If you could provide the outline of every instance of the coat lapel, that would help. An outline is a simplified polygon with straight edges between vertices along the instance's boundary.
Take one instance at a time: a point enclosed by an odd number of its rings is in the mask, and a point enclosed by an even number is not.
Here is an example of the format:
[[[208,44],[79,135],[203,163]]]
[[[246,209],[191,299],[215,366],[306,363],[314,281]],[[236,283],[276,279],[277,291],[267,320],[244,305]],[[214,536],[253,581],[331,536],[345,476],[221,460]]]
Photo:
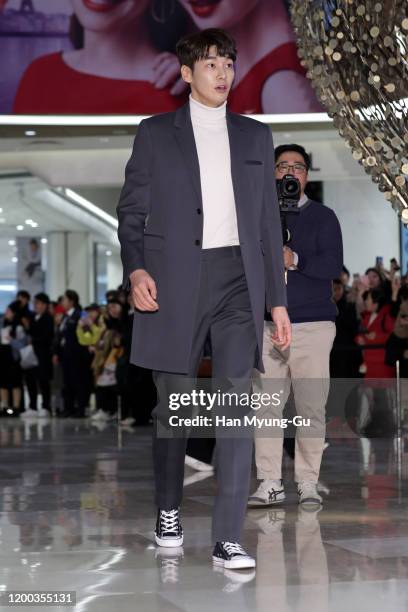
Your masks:
[[[181,150],[191,178],[193,185],[201,206],[202,206],[202,198],[201,183],[199,163],[189,108],[189,102],[176,111],[176,114],[174,124],[176,128],[176,139]]]

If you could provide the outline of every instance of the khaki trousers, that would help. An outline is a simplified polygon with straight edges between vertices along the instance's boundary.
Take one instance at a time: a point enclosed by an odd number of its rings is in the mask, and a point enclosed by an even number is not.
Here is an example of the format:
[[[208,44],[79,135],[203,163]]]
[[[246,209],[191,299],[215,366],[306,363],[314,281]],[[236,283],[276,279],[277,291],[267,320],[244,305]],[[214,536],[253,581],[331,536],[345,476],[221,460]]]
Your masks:
[[[273,323],[265,321],[264,332],[263,357],[265,373],[254,372],[253,392],[279,393],[281,400],[278,406],[263,406],[256,412],[259,418],[282,418],[282,413],[290,393],[291,384],[293,390],[296,412],[298,416],[310,421],[310,425],[296,427],[295,459],[295,482],[307,481],[317,483],[319,474],[325,437],[325,410],[330,384],[329,357],[336,331],[334,322],[324,322],[296,323],[292,325],[292,342],[290,347],[283,352],[274,346],[270,337],[273,330]],[[258,479],[282,479],[283,428],[267,425],[256,429],[255,437],[255,455]]]

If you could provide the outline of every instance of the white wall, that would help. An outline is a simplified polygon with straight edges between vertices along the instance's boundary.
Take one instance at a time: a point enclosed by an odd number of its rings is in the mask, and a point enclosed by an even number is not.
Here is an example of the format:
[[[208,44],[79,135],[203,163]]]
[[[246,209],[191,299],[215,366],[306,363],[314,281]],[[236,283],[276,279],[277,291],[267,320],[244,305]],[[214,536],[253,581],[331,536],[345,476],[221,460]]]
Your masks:
[[[346,181],[324,181],[324,195],[325,203],[337,213],[342,229],[344,248],[344,263],[351,273],[356,272],[363,273],[367,268],[375,265],[376,256],[382,256],[384,260],[384,265],[386,269],[392,257],[399,258],[399,221],[396,213],[368,177],[367,179]]]

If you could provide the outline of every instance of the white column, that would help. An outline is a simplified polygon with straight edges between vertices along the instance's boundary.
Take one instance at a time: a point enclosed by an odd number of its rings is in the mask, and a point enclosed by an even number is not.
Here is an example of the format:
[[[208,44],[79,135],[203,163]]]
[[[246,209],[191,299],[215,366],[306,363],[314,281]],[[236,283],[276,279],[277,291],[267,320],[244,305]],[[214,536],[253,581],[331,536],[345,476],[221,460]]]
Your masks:
[[[111,247],[112,256],[107,257],[107,283],[108,289],[116,289],[122,282],[123,271],[122,266],[119,250]]]
[[[79,295],[81,304],[85,306],[89,303],[90,297],[90,280],[92,255],[91,251],[92,247],[89,234],[85,232],[67,232],[67,284],[66,288],[75,290]]]
[[[67,232],[49,232],[46,237],[47,241],[46,249],[47,249],[46,287],[46,291],[52,300],[56,300],[59,296],[63,294],[67,288]]]

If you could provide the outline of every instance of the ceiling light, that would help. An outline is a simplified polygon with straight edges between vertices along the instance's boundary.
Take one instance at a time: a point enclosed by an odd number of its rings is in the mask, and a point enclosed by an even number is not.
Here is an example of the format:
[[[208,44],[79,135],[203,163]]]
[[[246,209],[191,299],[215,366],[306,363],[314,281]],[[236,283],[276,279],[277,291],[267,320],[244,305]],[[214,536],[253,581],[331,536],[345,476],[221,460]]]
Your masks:
[[[9,240],[8,243],[9,246],[14,246],[16,245],[16,241],[14,240]]]
[[[3,213],[3,208],[0,207],[0,213]]]
[[[114,217],[103,210],[96,205],[84,198],[74,191],[68,188],[57,188],[57,193],[61,193],[70,200],[77,203],[83,208],[95,216],[104,221],[116,229],[118,228],[118,220]]]
[[[36,222],[32,222],[31,225],[32,228],[37,228],[39,224]]]
[[[11,261],[14,263],[17,263],[18,262],[18,258],[17,257],[13,257]]]
[[[16,290],[16,285],[14,284],[0,284],[0,291],[11,292],[15,292]]]
[[[34,130],[26,130],[25,133],[26,136],[36,136],[37,132]]]
[[[6,219],[4,218],[0,218],[0,224],[2,224],[6,222]]]
[[[19,232],[20,231],[24,230],[24,226],[22,225],[17,225],[16,228]]]
[[[32,219],[27,219],[26,221],[25,219],[25,224],[30,225],[34,222],[33,221]]]
[[[1,119],[2,125],[18,125],[22,126],[27,125],[39,126],[43,125],[50,126],[109,126],[107,127],[122,126],[131,129],[135,126],[139,125],[141,121],[150,115],[43,115],[3,115]],[[309,123],[332,123],[332,119],[324,112],[322,113],[300,113],[265,115],[253,115],[251,116],[266,124],[278,124],[282,123],[286,124]],[[127,130],[123,132],[118,130],[113,129],[111,133],[123,133],[127,134]],[[31,132],[35,130],[26,130]]]
[[[106,256],[110,257],[112,255],[112,251],[108,250],[106,252]]]
[[[48,240],[46,238],[42,238],[41,241],[42,244],[47,244]]]

